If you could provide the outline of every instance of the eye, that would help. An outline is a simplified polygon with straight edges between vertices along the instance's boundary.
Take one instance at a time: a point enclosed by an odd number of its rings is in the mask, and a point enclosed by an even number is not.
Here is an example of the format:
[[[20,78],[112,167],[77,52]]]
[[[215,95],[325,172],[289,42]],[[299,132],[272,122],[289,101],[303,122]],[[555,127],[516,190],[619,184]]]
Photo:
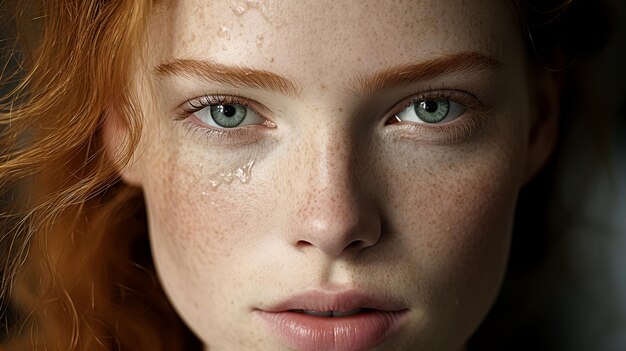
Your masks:
[[[206,104],[206,107],[197,110],[194,114],[198,120],[210,126],[220,129],[229,129],[245,125],[260,124],[258,125],[264,124],[265,119],[259,116],[254,110],[243,104],[237,103],[221,103],[217,104]]]
[[[465,108],[464,106],[449,99],[422,99],[412,103],[392,118],[391,123],[396,122],[411,122],[419,124],[440,124],[445,122],[449,122],[457,118],[465,112]]]

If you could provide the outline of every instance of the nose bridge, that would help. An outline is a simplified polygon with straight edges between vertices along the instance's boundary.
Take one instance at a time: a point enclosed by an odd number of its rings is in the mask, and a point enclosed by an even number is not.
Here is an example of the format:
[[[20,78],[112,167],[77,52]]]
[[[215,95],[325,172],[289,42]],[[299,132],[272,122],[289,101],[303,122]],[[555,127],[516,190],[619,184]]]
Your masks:
[[[356,159],[356,155],[349,136],[343,135],[326,129],[317,131],[316,135],[309,138],[305,144],[308,149],[307,152],[312,162],[311,177],[310,181],[312,185],[327,189],[329,191],[345,191],[347,186],[353,185],[349,178],[351,173],[357,165],[355,163]]]
[[[298,158],[300,172],[299,177],[297,209],[293,223],[291,240],[293,245],[302,250],[318,250],[329,256],[337,256],[347,251],[359,251],[376,243],[380,235],[380,223],[374,211],[372,200],[367,194],[359,176],[359,149],[355,139],[345,134],[330,130],[332,128],[320,128],[303,138],[301,145],[303,157]]]

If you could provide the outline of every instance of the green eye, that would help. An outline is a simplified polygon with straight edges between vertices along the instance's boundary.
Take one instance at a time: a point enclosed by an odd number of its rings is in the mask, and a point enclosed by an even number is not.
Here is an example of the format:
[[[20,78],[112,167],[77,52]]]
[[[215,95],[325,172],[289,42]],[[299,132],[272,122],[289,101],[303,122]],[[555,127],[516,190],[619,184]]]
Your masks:
[[[210,111],[211,117],[215,123],[221,127],[228,128],[233,128],[241,124],[245,118],[247,114],[247,107],[237,104],[225,104],[223,105],[214,105],[210,107]]]
[[[450,101],[445,99],[438,99],[436,100],[423,100],[418,103],[414,104],[415,112],[419,119],[427,123],[438,123],[444,120],[448,116],[450,109]]]
[[[464,106],[449,99],[423,99],[412,103],[402,111],[396,114],[395,119],[400,122],[410,122],[418,124],[438,124],[451,121],[462,115],[466,109]]]
[[[215,129],[236,129],[234,128],[250,125],[263,125],[267,120],[262,117],[240,97],[222,96],[213,96],[209,95],[188,102],[190,112],[201,122]]]

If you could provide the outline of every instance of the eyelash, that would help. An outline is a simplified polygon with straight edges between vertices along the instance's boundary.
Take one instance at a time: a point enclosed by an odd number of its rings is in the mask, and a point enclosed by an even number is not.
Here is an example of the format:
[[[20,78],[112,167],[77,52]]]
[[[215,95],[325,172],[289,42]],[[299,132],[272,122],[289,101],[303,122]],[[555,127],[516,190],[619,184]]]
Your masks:
[[[385,123],[412,104],[423,100],[440,99],[447,99],[462,105],[466,110],[456,119],[447,123],[433,125],[419,124],[404,122],[397,123],[395,129],[399,130],[398,136],[412,138],[423,133],[434,134],[439,138],[443,138],[448,142],[453,142],[462,138],[481,128],[485,121],[488,109],[478,97],[468,92],[461,90],[431,87],[424,92],[408,97],[396,104],[390,113],[386,113],[384,121]],[[260,110],[265,110],[259,104],[238,96],[206,94],[182,103],[181,111],[175,117],[175,121],[185,121],[196,112],[213,105],[230,104],[237,104],[253,110],[262,118],[267,120],[269,124],[273,125]],[[245,127],[226,129],[218,129],[206,126],[202,126],[192,121],[186,121],[191,134],[201,133],[205,136],[218,138],[218,141],[230,141],[234,138],[251,138],[253,131]]]
[[[394,108],[394,114],[404,109],[413,103],[425,100],[442,99],[447,99],[463,105],[465,107],[471,110],[479,110],[485,107],[479,98],[472,94],[463,90],[443,89],[429,89],[425,92],[416,94],[409,97],[396,104],[398,108]]]
[[[192,114],[212,105],[233,104],[237,104],[256,111],[257,106],[254,106],[247,100],[237,96],[205,94],[205,95],[187,101],[182,104],[181,111],[177,115],[176,120],[183,120],[187,118]],[[191,108],[186,107],[185,105],[191,106]],[[197,106],[193,104],[197,102]]]

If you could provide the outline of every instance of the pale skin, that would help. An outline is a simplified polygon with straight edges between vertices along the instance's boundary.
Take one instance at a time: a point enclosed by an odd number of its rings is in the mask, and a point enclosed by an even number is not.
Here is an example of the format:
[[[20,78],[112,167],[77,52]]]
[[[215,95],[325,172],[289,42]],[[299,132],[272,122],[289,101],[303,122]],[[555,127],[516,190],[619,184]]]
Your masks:
[[[137,81],[144,112],[144,133],[132,164],[123,171],[124,181],[143,188],[148,212],[151,243],[159,277],[173,305],[187,324],[211,350],[274,350],[289,349],[257,320],[252,312],[305,289],[356,288],[395,298],[406,304],[410,315],[399,331],[376,347],[381,350],[460,350],[479,325],[497,295],[506,265],[515,205],[520,188],[540,169],[551,152],[556,136],[558,86],[549,74],[531,70],[517,19],[505,2],[473,0],[401,1],[253,1],[189,0],[157,9],[150,20],[146,69]],[[293,89],[283,91],[204,79],[202,74],[188,75],[158,73],[158,66],[178,59],[206,61],[226,67],[240,67],[246,72],[266,71],[284,78]],[[257,117],[225,134],[197,118],[176,118],[185,102],[208,94],[237,97],[256,111]],[[492,65],[450,71],[367,90],[358,85],[380,72],[406,65],[418,65],[461,53],[473,53],[490,60]],[[450,100],[462,107],[460,115],[442,123],[426,125],[414,121],[394,119],[416,96]],[[109,120],[105,126],[105,137],[115,146],[123,132]]]

